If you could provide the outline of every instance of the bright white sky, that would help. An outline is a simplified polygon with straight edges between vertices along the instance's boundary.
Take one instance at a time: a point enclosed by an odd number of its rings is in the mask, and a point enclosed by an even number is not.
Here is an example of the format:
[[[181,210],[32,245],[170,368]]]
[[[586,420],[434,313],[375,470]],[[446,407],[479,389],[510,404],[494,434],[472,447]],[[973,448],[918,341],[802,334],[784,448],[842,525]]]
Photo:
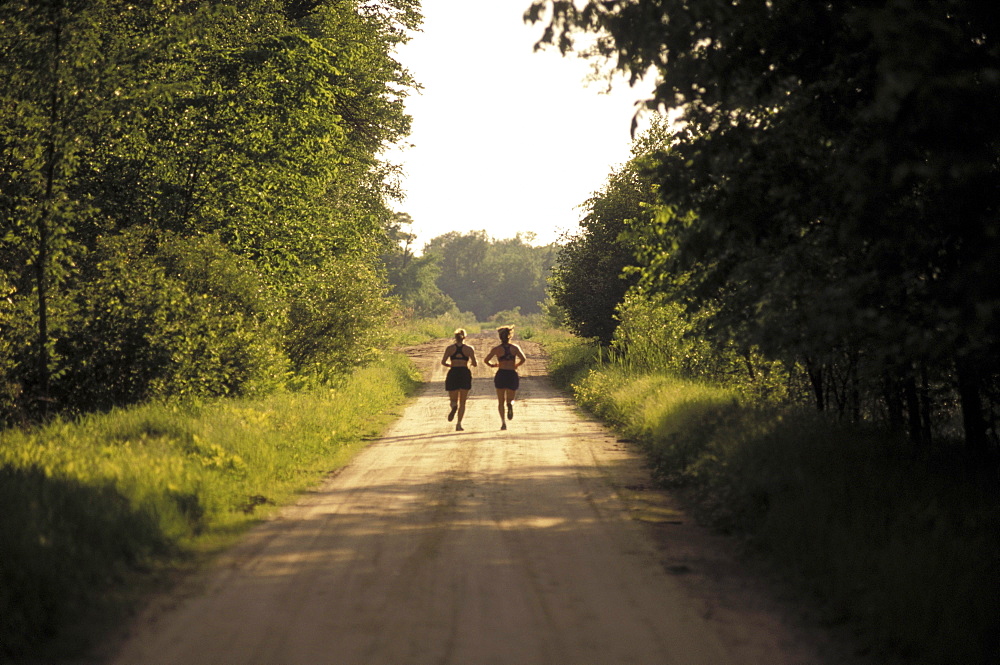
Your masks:
[[[426,242],[444,233],[484,230],[495,240],[529,232],[536,234],[533,245],[556,242],[564,232],[575,229],[582,214],[578,207],[603,186],[609,172],[629,158],[630,128],[636,101],[649,95],[647,88],[631,88],[623,78],[608,96],[602,83],[584,83],[590,65],[574,56],[561,57],[557,50],[532,51],[543,25],[525,25],[522,17],[531,0],[423,0],[424,27],[397,55],[424,89],[407,100],[407,110],[413,118],[411,148],[388,157],[403,164],[406,199],[396,204],[397,211],[411,214],[418,254]]]

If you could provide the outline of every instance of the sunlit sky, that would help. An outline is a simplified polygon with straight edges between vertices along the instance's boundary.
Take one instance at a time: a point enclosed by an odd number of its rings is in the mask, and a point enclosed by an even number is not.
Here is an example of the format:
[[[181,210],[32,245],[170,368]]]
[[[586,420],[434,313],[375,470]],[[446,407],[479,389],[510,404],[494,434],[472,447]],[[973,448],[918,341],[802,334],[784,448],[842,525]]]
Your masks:
[[[410,214],[414,221],[410,231],[418,236],[413,248],[419,252],[427,241],[445,233],[485,230],[494,240],[527,233],[535,234],[534,245],[555,242],[567,231],[575,230],[582,213],[578,207],[603,185],[610,171],[628,159],[635,102],[647,96],[647,89],[619,80],[608,95],[604,84],[584,82],[591,66],[574,56],[562,57],[556,50],[532,51],[543,26],[525,24],[522,17],[531,0],[423,0],[424,27],[397,55],[424,89],[406,102],[413,120],[410,148],[389,157],[403,166],[406,198],[394,206],[397,211]]]

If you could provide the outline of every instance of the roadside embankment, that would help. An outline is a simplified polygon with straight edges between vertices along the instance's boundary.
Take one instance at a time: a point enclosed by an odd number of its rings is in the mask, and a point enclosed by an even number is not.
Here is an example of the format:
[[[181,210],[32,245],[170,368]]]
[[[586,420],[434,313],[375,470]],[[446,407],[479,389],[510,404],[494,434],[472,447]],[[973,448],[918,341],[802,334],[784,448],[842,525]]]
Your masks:
[[[168,572],[232,542],[251,524],[340,466],[398,415],[397,408],[420,383],[411,362],[403,356],[387,355],[381,362],[358,370],[335,386],[306,392],[289,392],[255,400],[222,400],[210,403],[179,405],[149,405],[52,423],[32,431],[8,430],[0,433],[0,615],[0,661],[27,659],[51,661],[80,652],[106,626]]]
[[[956,449],[943,447],[919,452],[880,432],[829,420],[811,411],[747,404],[731,391],[665,375],[632,374],[613,364],[602,364],[580,343],[552,344],[552,375],[573,393],[580,404],[641,445],[647,453],[657,479],[674,490],[701,521],[745,541],[750,552],[773,565],[804,595],[817,601],[824,622],[855,633],[875,662],[987,665],[1000,662],[1000,488],[995,469],[971,468]]]

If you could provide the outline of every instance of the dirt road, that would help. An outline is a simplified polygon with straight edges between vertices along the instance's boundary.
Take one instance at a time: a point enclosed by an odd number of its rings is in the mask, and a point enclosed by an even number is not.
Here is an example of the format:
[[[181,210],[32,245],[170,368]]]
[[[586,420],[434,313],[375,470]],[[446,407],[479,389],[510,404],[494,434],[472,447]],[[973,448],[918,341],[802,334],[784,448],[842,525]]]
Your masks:
[[[142,615],[112,662],[124,664],[444,664],[767,664],[822,662],[816,640],[791,628],[779,607],[727,551],[726,543],[704,532],[672,507],[669,497],[652,489],[638,454],[601,426],[581,415],[571,401],[551,388],[537,344],[521,342],[528,356],[510,429],[500,432],[490,369],[479,366],[462,433],[446,420],[447,402],[439,360],[445,341],[410,349],[428,383],[386,435],[311,494],[255,530],[214,567]],[[470,339],[482,356],[493,338]]]

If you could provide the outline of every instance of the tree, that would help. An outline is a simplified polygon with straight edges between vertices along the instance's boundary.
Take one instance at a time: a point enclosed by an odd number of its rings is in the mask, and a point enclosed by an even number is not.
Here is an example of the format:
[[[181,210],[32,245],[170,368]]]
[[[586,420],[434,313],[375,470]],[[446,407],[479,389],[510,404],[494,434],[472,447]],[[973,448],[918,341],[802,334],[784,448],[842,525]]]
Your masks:
[[[479,320],[485,320],[498,312],[519,308],[525,314],[539,312],[544,299],[547,279],[555,259],[555,246],[534,247],[529,244],[530,239],[519,235],[513,238],[501,240],[491,240],[485,231],[475,231],[465,235],[453,232],[432,239],[424,248],[424,255],[436,257],[441,270],[437,283],[441,290],[453,299],[460,310],[473,312]]]
[[[480,268],[481,272],[480,282],[484,284],[484,308],[476,314],[482,319],[488,318],[500,312],[518,309],[519,313],[529,315],[540,311],[540,304],[545,298],[548,278],[555,260],[555,252],[552,246],[532,247],[527,239],[519,234],[512,238],[496,240],[491,243],[487,256]]]
[[[0,89],[4,120],[0,136],[0,211],[6,232],[1,239],[3,251],[0,264],[13,283],[14,295],[34,298],[35,338],[25,343],[22,349],[36,360],[31,368],[23,367],[28,400],[38,400],[43,410],[49,399],[49,384],[52,371],[52,295],[67,278],[81,249],[74,237],[74,229],[93,215],[91,201],[74,187],[84,154],[93,146],[92,126],[105,124],[109,115],[104,100],[111,96],[118,43],[105,44],[95,27],[114,20],[117,4],[108,0],[90,3],[71,0],[40,0],[36,2],[13,1],[0,4],[0,57],[5,64]]]
[[[653,218],[657,201],[653,181],[645,171],[645,163],[654,152],[667,146],[669,139],[668,128],[664,118],[654,118],[650,128],[633,142],[631,160],[610,174],[603,188],[592,195],[584,205],[588,212],[580,222],[580,232],[564,240],[558,255],[558,262],[551,279],[550,290],[554,303],[564,311],[571,331],[584,337],[596,337],[604,344],[610,344],[616,327],[614,315],[616,309],[624,300],[626,292],[638,282],[638,276],[633,273],[626,274],[626,268],[637,266],[636,247],[630,236],[634,229],[648,226]]]
[[[413,0],[387,0],[380,3],[278,0],[127,2],[123,0],[13,0],[0,4],[0,278],[6,305],[0,314],[2,386],[22,404],[0,404],[5,418],[31,398],[46,404],[57,394],[67,409],[80,394],[69,385],[103,348],[84,339],[107,312],[89,294],[113,292],[116,278],[133,302],[122,302],[120,325],[101,329],[101,334],[161,342],[171,338],[167,329],[139,334],[134,315],[141,311],[173,312],[140,323],[204,315],[206,330],[242,336],[245,350],[277,348],[293,366],[307,373],[364,348],[364,327],[376,328],[387,311],[380,304],[387,286],[377,258],[395,189],[393,167],[380,159],[381,152],[410,129],[402,100],[414,83],[392,54],[420,20]],[[236,323],[243,314],[235,300],[221,300],[230,310],[196,308],[204,286],[163,269],[189,264],[208,247],[219,260],[207,262],[209,282],[235,260],[260,278],[260,289],[281,304],[269,310],[270,321]],[[209,377],[189,375],[190,385],[218,394]],[[110,392],[112,400],[142,399],[143,390]],[[250,364],[265,372],[283,361],[272,359]],[[230,343],[221,348],[238,364],[241,351]],[[185,261],[171,259],[179,246],[193,254]],[[331,316],[331,307],[364,308]],[[329,336],[306,344],[303,336],[316,333]]]
[[[879,396],[866,411],[892,410],[898,394],[909,407],[911,437],[920,440],[921,404],[915,385],[951,382],[961,402],[967,443],[982,452],[991,415],[983,399],[994,392],[1000,370],[1000,290],[993,266],[999,253],[996,213],[998,207],[997,126],[1000,51],[997,19],[986,3],[956,0],[814,3],[779,0],[761,3],[616,0],[585,3],[535,2],[528,18],[549,21],[546,38],[568,49],[579,30],[597,33],[590,55],[615,58],[617,66],[636,79],[652,69],[659,79],[650,107],[680,108],[687,129],[654,171],[662,198],[672,212],[650,227],[645,245],[646,279],[697,307],[705,303],[721,303],[709,329],[810,366],[820,397],[832,390],[825,378],[838,374],[836,393]]]
[[[494,312],[487,312],[485,293],[487,284],[481,270],[489,250],[490,240],[486,232],[481,230],[464,235],[457,232],[451,232],[434,238],[425,245],[423,252],[425,256],[436,256],[441,273],[437,280],[437,284],[441,291],[453,299],[461,311],[472,311],[479,319],[484,319]]]
[[[441,291],[436,282],[440,274],[437,257],[433,255],[415,256],[412,250],[412,243],[417,236],[403,228],[413,222],[409,214],[397,212],[392,221],[387,225],[386,232],[387,243],[381,257],[386,268],[393,295],[398,296],[402,305],[417,316],[433,317],[457,310],[455,302]]]

